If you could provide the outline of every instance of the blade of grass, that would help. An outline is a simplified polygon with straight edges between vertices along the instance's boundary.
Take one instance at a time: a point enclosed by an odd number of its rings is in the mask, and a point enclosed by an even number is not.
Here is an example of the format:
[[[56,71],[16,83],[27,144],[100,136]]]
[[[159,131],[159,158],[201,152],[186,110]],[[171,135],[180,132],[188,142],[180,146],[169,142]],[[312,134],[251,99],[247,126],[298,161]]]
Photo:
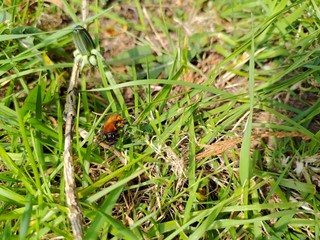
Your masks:
[[[32,213],[32,197],[29,193],[26,198],[25,210],[22,216],[21,222],[20,223],[19,234],[19,238],[22,239],[26,239],[28,232],[30,222]]]
[[[254,54],[255,50],[254,41],[254,35],[252,35],[251,50],[249,65],[249,101],[250,99],[249,106],[249,115],[246,124],[240,154],[240,156],[239,171],[241,183],[242,185],[249,184],[249,180],[251,179],[252,175],[252,161],[250,155],[251,136],[252,132],[252,123],[254,104],[255,103],[254,96],[254,60]],[[245,196],[244,204],[247,205],[248,203],[248,196]]]

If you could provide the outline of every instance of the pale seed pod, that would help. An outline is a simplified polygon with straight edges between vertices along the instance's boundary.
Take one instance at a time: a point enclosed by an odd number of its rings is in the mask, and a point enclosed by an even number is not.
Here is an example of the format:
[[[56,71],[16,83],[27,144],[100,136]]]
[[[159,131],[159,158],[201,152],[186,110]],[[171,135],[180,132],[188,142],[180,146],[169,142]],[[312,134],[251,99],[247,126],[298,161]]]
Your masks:
[[[97,60],[95,55],[90,55],[89,58],[89,62],[92,66],[96,66],[97,64]]]

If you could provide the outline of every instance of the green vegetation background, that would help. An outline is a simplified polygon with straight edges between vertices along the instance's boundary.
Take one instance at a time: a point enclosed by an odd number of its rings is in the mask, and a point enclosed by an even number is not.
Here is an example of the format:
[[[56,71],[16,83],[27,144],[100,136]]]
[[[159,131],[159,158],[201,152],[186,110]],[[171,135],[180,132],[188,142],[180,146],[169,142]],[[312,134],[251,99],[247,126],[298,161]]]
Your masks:
[[[77,100],[77,115],[74,124],[74,162],[78,193],[84,215],[85,239],[319,239],[320,102],[319,97],[320,76],[319,53],[320,1],[249,1],[150,1],[92,1],[87,22],[89,31],[107,64],[100,61],[97,68],[85,67],[82,71]],[[2,239],[72,239],[71,227],[68,219],[64,190],[63,165],[64,126],[63,115],[66,92],[73,62],[73,46],[71,32],[76,24],[81,24],[81,1],[12,1],[6,0],[1,4],[0,21],[0,169],[0,235]],[[120,114],[127,122],[120,131],[117,143],[108,150],[93,142],[105,119],[112,114]]]

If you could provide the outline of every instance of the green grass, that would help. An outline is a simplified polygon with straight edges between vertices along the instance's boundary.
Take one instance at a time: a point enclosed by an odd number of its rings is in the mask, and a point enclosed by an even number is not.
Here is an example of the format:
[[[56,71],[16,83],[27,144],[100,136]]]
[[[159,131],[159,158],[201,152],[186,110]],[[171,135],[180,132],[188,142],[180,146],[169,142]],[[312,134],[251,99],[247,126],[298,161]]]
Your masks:
[[[320,104],[319,96],[320,76],[318,41],[320,11],[318,1],[185,1],[181,6],[170,1],[145,1],[129,1],[113,1],[111,5],[101,6],[92,3],[90,7],[89,30],[102,54],[107,57],[104,61],[100,59],[96,68],[85,67],[82,72],[79,84],[73,148],[77,188],[84,216],[84,239],[319,239],[319,170],[320,130],[319,126]],[[63,170],[64,129],[63,110],[73,61],[72,52],[74,48],[70,32],[80,19],[81,1],[63,1],[64,11],[54,4],[40,2],[33,4],[18,0],[3,2],[0,14],[0,95],[0,235],[2,239],[30,239],[73,238],[65,200]],[[112,114],[120,114],[126,120],[114,149],[120,152],[125,161],[93,142],[105,118]],[[51,20],[49,26],[41,23],[51,16],[62,23],[56,24]],[[80,136],[80,128],[89,132],[85,139]]]

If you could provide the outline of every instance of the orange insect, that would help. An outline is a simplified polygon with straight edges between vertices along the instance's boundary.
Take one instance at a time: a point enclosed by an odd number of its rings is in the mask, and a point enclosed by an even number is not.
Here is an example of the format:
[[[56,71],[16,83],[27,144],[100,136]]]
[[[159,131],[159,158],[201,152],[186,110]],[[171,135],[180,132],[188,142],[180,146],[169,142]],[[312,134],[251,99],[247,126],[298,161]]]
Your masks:
[[[102,131],[106,138],[106,141],[111,144],[115,143],[118,136],[118,128],[123,126],[125,121],[124,120],[121,116],[117,115],[113,115],[108,118],[104,124],[103,129],[103,131]]]

